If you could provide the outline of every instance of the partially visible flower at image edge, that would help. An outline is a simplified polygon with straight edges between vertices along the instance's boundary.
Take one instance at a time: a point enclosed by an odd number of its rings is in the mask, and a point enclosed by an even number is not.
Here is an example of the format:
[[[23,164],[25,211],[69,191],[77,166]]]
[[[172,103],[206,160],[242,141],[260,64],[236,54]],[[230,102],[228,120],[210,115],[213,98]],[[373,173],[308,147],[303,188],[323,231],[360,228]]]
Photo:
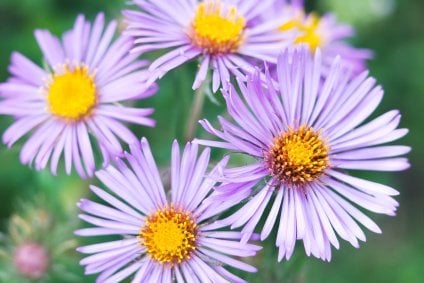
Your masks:
[[[292,50],[286,50],[279,58],[277,66],[279,91],[275,90],[271,81],[264,87],[257,73],[249,78],[246,85],[240,81],[241,96],[232,85],[224,94],[232,123],[221,116],[218,121],[223,130],[217,130],[206,120],[199,121],[206,131],[223,141],[217,141],[197,139],[193,143],[222,148],[252,156],[256,161],[249,165],[224,170],[220,180],[228,184],[217,189],[213,201],[227,203],[231,206],[247,200],[240,209],[227,218],[219,221],[221,225],[229,225],[233,228],[243,227],[242,232],[248,239],[262,217],[266,219],[261,232],[261,240],[267,239],[277,222],[276,244],[279,250],[278,260],[289,259],[294,251],[296,240],[302,240],[307,254],[329,261],[331,257],[331,244],[338,249],[340,245],[336,234],[358,248],[358,240],[365,241],[366,237],[357,222],[374,232],[381,233],[380,228],[354,204],[372,212],[395,216],[398,203],[392,197],[399,192],[388,186],[349,175],[345,170],[400,171],[410,167],[407,158],[398,157],[411,151],[409,146],[384,145],[407,135],[408,129],[396,129],[400,121],[399,111],[392,110],[368,122],[364,123],[377,107],[383,98],[383,91],[374,78],[368,77],[367,71],[350,80],[341,67],[339,57],[334,60],[326,80],[321,82],[323,65],[319,48],[312,56],[307,47],[303,46]],[[265,213],[268,204],[272,204],[269,212]]]
[[[44,70],[19,53],[12,53],[9,70],[12,76],[8,81],[0,84],[0,114],[14,116],[15,122],[3,133],[3,141],[9,148],[26,134],[30,136],[23,146],[20,155],[21,162],[25,164],[35,164],[35,169],[40,170],[45,168],[50,160],[51,173],[56,174],[59,161],[63,154],[67,175],[71,172],[73,165],[79,175],[84,178],[93,176],[96,166],[92,143],[96,141],[103,157],[103,165],[108,164],[110,156],[121,155],[123,150],[120,140],[128,144],[138,140],[122,122],[128,122],[151,127],[156,123],[148,116],[154,112],[152,108],[137,108],[120,105],[119,103],[148,97],[156,93],[156,86],[147,83],[149,78],[146,70],[141,69],[149,63],[137,60],[138,54],[129,54],[134,40],[127,36],[121,36],[113,42],[117,25],[117,21],[112,21],[105,29],[104,14],[99,14],[92,25],[81,15],[77,18],[73,29],[65,33],[61,41],[46,30],[35,30],[35,36],[48,66],[48,70]]]
[[[223,159],[207,174],[211,149],[205,149],[198,158],[198,146],[188,142],[181,156],[178,143],[175,141],[172,148],[170,191],[166,193],[158,171],[147,140],[143,138],[140,143],[131,145],[131,153],[125,153],[125,160],[118,160],[115,167],[111,165],[105,169],[97,172],[96,176],[109,190],[105,190],[95,186],[91,186],[92,191],[107,204],[101,204],[83,198],[77,205],[87,214],[79,215],[81,219],[96,226],[77,230],[76,235],[84,236],[119,235],[123,239],[84,246],[77,249],[81,253],[89,255],[79,262],[85,266],[86,274],[99,274],[96,282],[119,282],[133,275],[132,282],[231,282],[246,282],[225,268],[225,265],[248,272],[255,272],[256,268],[240,260],[240,258],[254,256],[261,247],[251,244],[240,242],[241,232],[224,230],[222,226],[216,225],[212,220],[224,210],[203,203],[217,183],[212,176],[222,170],[228,159]]]
[[[131,10],[124,11],[125,20],[128,25],[126,33],[134,37],[136,46],[133,51],[145,52],[172,49],[151,63],[149,70],[160,78],[169,71],[195,58],[200,58],[199,68],[193,84],[193,89],[197,89],[206,78],[208,70],[212,68],[212,89],[215,93],[220,86],[225,87],[230,79],[231,74],[241,79],[245,79],[247,73],[252,72],[256,63],[264,61],[275,64],[278,53],[285,41],[291,35],[277,32],[279,21],[267,21],[260,19],[260,15],[274,2],[270,0],[234,1],[211,0],[197,1],[178,0],[174,1],[162,0],[136,0],[131,1],[138,6],[141,11]]]

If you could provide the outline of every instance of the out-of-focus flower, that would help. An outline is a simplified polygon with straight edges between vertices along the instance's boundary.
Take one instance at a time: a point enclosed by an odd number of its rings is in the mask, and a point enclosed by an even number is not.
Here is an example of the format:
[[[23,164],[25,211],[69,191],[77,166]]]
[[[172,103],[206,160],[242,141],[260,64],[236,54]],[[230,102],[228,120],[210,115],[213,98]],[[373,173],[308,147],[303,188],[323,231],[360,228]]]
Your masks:
[[[155,87],[148,84],[147,72],[142,69],[148,62],[137,60],[137,54],[129,54],[133,39],[123,36],[112,42],[117,23],[113,21],[104,29],[104,14],[99,14],[92,26],[82,15],[78,17],[72,30],[65,33],[61,41],[45,30],[36,30],[35,35],[49,69],[43,70],[19,53],[14,53],[11,58],[12,62],[9,69],[12,76],[7,82],[0,84],[0,96],[4,98],[0,103],[0,114],[13,116],[16,121],[5,131],[2,141],[10,147],[25,135],[31,135],[21,150],[21,160],[25,165],[34,163],[37,170],[44,169],[49,161],[52,173],[56,174],[58,163],[63,153],[66,171],[69,175],[73,166],[81,177],[91,177],[96,169],[92,143],[89,133],[94,137],[107,165],[110,154],[117,155],[122,154],[120,139],[130,144],[138,139],[121,122],[129,122],[147,126],[154,126],[154,121],[148,117],[154,110],[128,107],[116,103],[145,98],[155,93]]]
[[[0,241],[0,282],[33,282],[34,279],[38,282],[46,282],[54,276],[60,275],[64,282],[69,282],[75,279],[76,275],[67,270],[64,266],[65,262],[71,258],[67,251],[74,249],[77,245],[76,240],[68,238],[73,228],[72,222],[66,221],[63,223],[59,221],[58,212],[56,210],[54,216],[44,201],[37,201],[34,203],[23,203],[16,213],[12,215],[8,225],[8,231]]]
[[[214,282],[244,282],[244,280],[231,273],[223,265],[250,272],[256,272],[255,268],[241,261],[237,257],[247,257],[255,255],[260,246],[240,242],[241,232],[227,231],[212,221],[224,210],[217,207],[203,204],[216,182],[212,177],[225,166],[227,159],[222,160],[207,174],[210,150],[206,148],[198,159],[198,145],[187,144],[181,157],[178,145],[175,141],[172,148],[171,177],[169,196],[165,191],[147,141],[143,139],[140,144],[131,146],[131,154],[126,154],[126,161],[117,161],[117,168],[110,166],[96,173],[97,177],[111,190],[113,194],[94,186],[90,187],[97,196],[106,201],[107,205],[100,204],[83,198],[78,205],[85,213],[79,217],[97,227],[80,229],[76,233],[82,236],[118,235],[123,236],[121,240],[104,242],[78,248],[79,253],[90,254],[80,262],[86,267],[86,274],[100,273],[97,282],[119,282],[135,273],[132,282]]]
[[[243,207],[226,219],[222,220],[222,224],[231,224],[233,228],[244,226],[242,233],[249,237],[262,217],[267,218],[260,235],[262,240],[268,237],[279,217],[276,244],[279,249],[278,259],[290,258],[294,250],[296,239],[302,240],[307,254],[329,261],[331,257],[331,245],[339,249],[339,243],[336,234],[356,247],[360,246],[357,239],[365,241],[365,235],[357,222],[376,233],[382,232],[374,222],[352,204],[353,203],[373,212],[394,215],[398,204],[391,196],[399,194],[396,190],[388,186],[349,175],[345,170],[399,171],[409,168],[407,158],[398,157],[410,151],[408,146],[384,145],[404,136],[409,130],[397,129],[400,119],[399,111],[393,110],[369,122],[363,123],[378,106],[383,96],[383,89],[365,72],[350,80],[345,74],[338,58],[333,62],[326,80],[322,82],[322,70],[321,51],[317,49],[314,56],[304,47],[299,49],[285,51],[279,59],[277,67],[280,90],[275,91],[271,82],[264,86],[256,73],[246,84],[240,83],[241,97],[232,86],[224,95],[229,113],[235,122],[230,122],[220,116],[221,131],[213,128],[207,120],[200,121],[205,130],[224,141],[194,140],[195,143],[224,148],[253,156],[258,161],[246,166],[228,169],[223,172],[222,181],[229,183],[217,190],[216,200],[238,205],[243,198],[252,196]],[[263,215],[269,203],[273,203],[268,215]]]
[[[296,32],[294,45],[301,44],[306,44],[313,53],[318,48],[322,51],[324,75],[328,73],[328,70],[336,56],[340,55],[342,59],[341,64],[344,69],[354,75],[366,70],[366,61],[372,58],[372,52],[367,49],[359,49],[352,46],[346,41],[354,35],[354,29],[349,25],[338,23],[333,14],[326,14],[321,17],[314,12],[308,14],[305,10],[303,0],[278,0],[274,5],[267,15],[267,17],[281,18],[281,23],[278,29],[281,32]]]
[[[138,52],[145,52],[170,48],[173,49],[154,61],[149,68],[156,76],[161,77],[172,69],[194,58],[200,58],[200,65],[192,88],[197,89],[205,79],[209,68],[213,68],[212,83],[212,89],[215,93],[221,84],[225,88],[230,78],[231,73],[241,79],[245,79],[245,74],[253,71],[256,63],[264,61],[276,63],[277,56],[282,47],[283,39],[291,35],[277,32],[277,28],[281,24],[278,20],[270,21],[263,21],[260,16],[275,2],[270,0],[260,1],[254,0],[250,1],[234,0],[236,1],[214,0],[195,1],[183,0],[170,1],[166,0],[133,0],[134,4],[138,5],[141,11],[124,11],[128,26],[127,34],[136,38],[135,42],[138,46],[133,49]]]
[[[34,242],[28,242],[20,245],[15,248],[13,255],[13,262],[15,267],[20,274],[25,277],[32,279],[39,279],[44,276],[49,266],[50,262],[49,255],[45,247],[38,243]]]

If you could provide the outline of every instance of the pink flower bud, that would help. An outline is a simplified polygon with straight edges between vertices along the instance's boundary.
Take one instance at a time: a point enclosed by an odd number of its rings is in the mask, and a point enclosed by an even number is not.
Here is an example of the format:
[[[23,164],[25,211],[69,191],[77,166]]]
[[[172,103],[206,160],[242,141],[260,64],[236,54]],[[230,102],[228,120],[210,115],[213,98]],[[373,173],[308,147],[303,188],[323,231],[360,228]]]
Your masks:
[[[41,245],[37,243],[25,243],[17,247],[14,252],[13,259],[14,264],[19,273],[25,277],[32,279],[38,279],[44,276],[48,267],[49,263],[49,256],[45,248]]]

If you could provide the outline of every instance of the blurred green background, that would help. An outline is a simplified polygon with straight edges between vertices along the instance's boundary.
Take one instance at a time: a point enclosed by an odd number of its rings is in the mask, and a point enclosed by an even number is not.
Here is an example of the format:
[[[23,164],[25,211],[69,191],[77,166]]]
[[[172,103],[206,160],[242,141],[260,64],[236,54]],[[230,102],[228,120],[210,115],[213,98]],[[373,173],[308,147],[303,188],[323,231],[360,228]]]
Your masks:
[[[299,248],[290,262],[277,263],[272,239],[266,242],[264,251],[252,261],[261,270],[256,274],[245,276],[251,282],[392,282],[419,283],[424,282],[424,185],[420,178],[424,162],[424,126],[424,0],[324,0],[308,2],[309,8],[321,11],[334,11],[340,20],[354,25],[358,29],[357,37],[352,40],[355,45],[375,50],[376,57],[369,65],[372,74],[383,86],[386,94],[377,114],[393,109],[399,109],[403,114],[402,126],[410,129],[409,135],[400,142],[414,147],[410,157],[412,168],[406,172],[391,174],[367,173],[366,177],[397,187],[402,194],[398,197],[400,208],[395,218],[372,215],[383,231],[382,235],[367,233],[367,242],[358,250],[344,244],[339,251],[334,250],[332,262],[328,263],[304,256],[303,247]],[[124,0],[97,1],[93,0],[0,0],[0,82],[8,78],[7,68],[11,52],[17,50],[40,64],[40,52],[33,36],[34,28],[46,28],[59,35],[71,27],[78,13],[84,13],[92,20],[98,11],[104,11],[109,19],[120,18],[120,10],[126,5]],[[25,201],[37,203],[41,195],[55,212],[56,224],[69,226],[68,238],[73,238],[72,231],[77,225],[75,203],[80,197],[88,195],[88,181],[81,181],[75,176],[65,176],[62,170],[58,177],[51,177],[49,172],[37,173],[19,163],[19,145],[8,151],[4,145],[0,145],[0,231],[6,233],[8,218],[19,209],[18,203]],[[157,96],[145,101],[140,105],[153,105],[156,109],[154,116],[158,123],[155,129],[135,128],[138,136],[148,136],[155,155],[161,165],[166,166],[172,140],[177,137],[181,142],[194,94],[191,90],[192,76],[195,65],[183,66],[178,73],[172,72],[160,82],[161,90]],[[93,282],[95,277],[84,277],[78,263],[80,256],[72,251],[67,254],[69,260],[58,261],[74,275],[65,279],[58,273],[50,275],[48,282]],[[206,101],[203,115],[214,121],[217,114],[224,112],[223,107]],[[8,117],[0,117],[0,132],[4,131],[11,121]],[[0,279],[2,273],[13,273],[10,266],[0,263]],[[13,283],[27,282],[14,279]],[[198,128],[198,135],[205,134]]]

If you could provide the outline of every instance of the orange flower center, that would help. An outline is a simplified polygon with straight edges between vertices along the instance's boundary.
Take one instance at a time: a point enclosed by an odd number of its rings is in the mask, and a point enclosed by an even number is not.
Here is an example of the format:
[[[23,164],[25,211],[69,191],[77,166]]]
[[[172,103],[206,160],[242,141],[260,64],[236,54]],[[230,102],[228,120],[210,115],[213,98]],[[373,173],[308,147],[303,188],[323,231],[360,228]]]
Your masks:
[[[317,180],[329,166],[329,147],[321,137],[319,133],[310,128],[303,126],[296,130],[290,129],[274,138],[274,141],[268,152],[264,156],[272,175],[282,182],[292,185],[297,186]]]
[[[141,230],[139,236],[141,244],[146,247],[147,254],[152,258],[160,263],[165,264],[167,263],[174,264],[180,263],[190,258],[191,254],[196,248],[196,242],[197,226],[191,214],[185,211],[176,209],[172,206],[156,211],[153,215],[147,217],[144,227]]]

